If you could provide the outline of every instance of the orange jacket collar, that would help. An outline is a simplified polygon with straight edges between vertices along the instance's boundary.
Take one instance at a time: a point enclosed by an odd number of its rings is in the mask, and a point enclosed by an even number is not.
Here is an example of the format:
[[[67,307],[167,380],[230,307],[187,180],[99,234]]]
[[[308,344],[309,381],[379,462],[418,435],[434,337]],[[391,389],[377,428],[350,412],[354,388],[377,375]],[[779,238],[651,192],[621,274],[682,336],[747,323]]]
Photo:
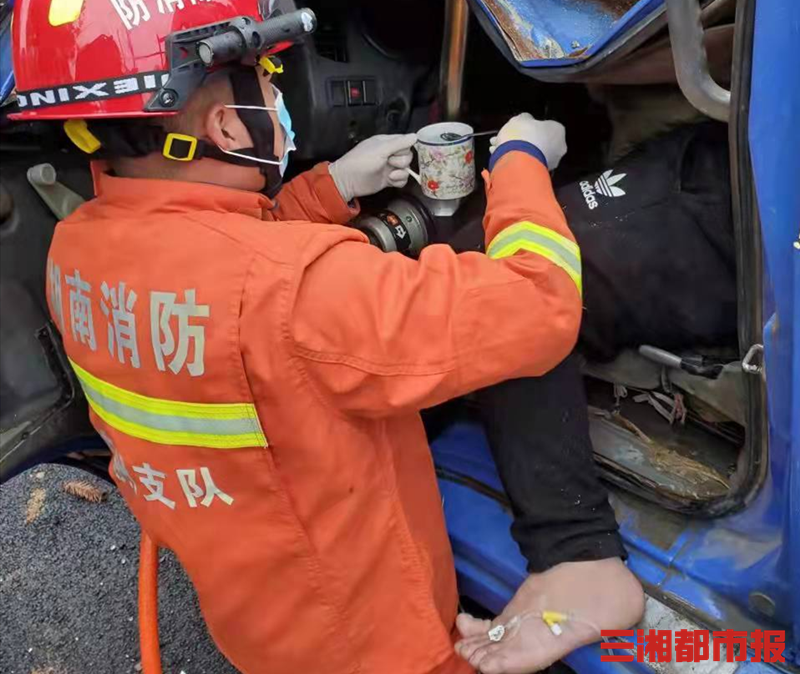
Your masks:
[[[263,211],[273,208],[274,204],[269,198],[260,193],[208,184],[159,179],[121,178],[109,175],[107,165],[99,162],[92,162],[92,172],[95,194],[99,201],[116,206],[128,207],[139,212],[181,212],[194,210],[239,213],[252,216],[261,219]]]

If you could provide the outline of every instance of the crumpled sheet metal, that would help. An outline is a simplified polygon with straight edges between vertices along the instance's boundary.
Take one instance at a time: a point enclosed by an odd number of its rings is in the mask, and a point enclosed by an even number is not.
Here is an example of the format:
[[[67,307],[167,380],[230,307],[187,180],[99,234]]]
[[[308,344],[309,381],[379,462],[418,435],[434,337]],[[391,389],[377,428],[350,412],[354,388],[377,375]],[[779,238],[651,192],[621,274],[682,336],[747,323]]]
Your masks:
[[[604,43],[625,26],[635,15],[644,13],[654,5],[660,4],[664,0],[477,0],[500,32],[519,63],[525,66],[542,65],[541,61],[556,62],[552,65],[574,62],[589,55],[599,43]]]

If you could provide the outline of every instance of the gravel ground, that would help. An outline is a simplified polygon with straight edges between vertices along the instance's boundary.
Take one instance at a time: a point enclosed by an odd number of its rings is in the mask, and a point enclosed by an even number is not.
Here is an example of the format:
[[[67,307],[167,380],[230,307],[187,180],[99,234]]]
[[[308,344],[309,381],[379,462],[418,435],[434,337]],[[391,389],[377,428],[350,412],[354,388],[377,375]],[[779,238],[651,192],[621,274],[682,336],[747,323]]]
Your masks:
[[[76,469],[50,465],[31,470],[0,487],[0,671],[4,674],[119,674],[140,672],[136,614],[139,529],[115,488]],[[206,633],[193,589],[176,560],[169,553],[162,553],[160,571],[160,632],[164,674],[236,674],[236,670],[223,659]],[[78,479],[109,493],[105,502],[93,503],[64,492],[64,484]]]

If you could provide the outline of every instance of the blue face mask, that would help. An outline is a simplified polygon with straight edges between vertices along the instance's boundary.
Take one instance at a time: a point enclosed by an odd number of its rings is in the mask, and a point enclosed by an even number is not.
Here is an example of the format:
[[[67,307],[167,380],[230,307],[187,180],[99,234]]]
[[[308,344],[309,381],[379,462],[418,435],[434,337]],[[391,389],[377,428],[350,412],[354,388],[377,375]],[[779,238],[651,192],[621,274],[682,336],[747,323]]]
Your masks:
[[[284,142],[283,155],[279,161],[261,158],[219,148],[223,153],[233,156],[264,164],[275,165],[279,167],[280,176],[283,177],[287,169],[289,158],[289,153],[297,149],[294,142],[295,134],[292,128],[292,120],[284,99],[283,93],[272,84],[275,95],[275,107],[242,105],[228,105],[224,107],[232,109],[261,110],[268,112],[275,112],[283,132]]]
[[[280,173],[282,177],[285,173],[289,159],[289,153],[295,150],[296,146],[294,142],[295,137],[295,133],[292,128],[292,121],[291,116],[286,106],[283,93],[277,87],[273,87],[276,94],[275,101],[276,99],[275,110],[284,133],[284,154],[280,163]]]

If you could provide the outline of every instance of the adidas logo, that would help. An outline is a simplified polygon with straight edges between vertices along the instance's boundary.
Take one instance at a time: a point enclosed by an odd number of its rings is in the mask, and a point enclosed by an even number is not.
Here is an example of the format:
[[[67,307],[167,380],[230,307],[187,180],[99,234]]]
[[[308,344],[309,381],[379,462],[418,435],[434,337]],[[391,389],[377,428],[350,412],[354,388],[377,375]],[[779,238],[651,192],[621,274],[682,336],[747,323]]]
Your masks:
[[[626,195],[626,191],[616,185],[624,179],[627,174],[620,174],[614,175],[612,170],[606,170],[593,184],[588,181],[581,181],[580,187],[588,207],[591,210],[598,208],[599,204],[596,197],[597,194],[612,198],[618,198]]]
[[[618,197],[625,196],[626,192],[622,189],[614,186],[627,176],[624,174],[612,175],[612,170],[606,170],[595,183],[595,188],[602,194],[608,197]]]

